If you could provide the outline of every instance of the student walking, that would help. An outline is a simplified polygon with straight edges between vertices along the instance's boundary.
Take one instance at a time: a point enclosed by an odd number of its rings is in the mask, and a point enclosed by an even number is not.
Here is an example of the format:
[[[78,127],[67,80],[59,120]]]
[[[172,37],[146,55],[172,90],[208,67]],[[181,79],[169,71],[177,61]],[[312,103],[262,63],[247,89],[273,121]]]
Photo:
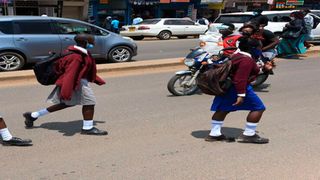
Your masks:
[[[34,122],[40,117],[56,111],[78,105],[82,105],[83,125],[81,132],[81,134],[90,135],[107,135],[107,131],[103,131],[93,127],[93,123],[94,109],[96,101],[93,91],[89,85],[89,82],[93,82],[99,85],[102,85],[106,83],[95,73],[97,73],[95,61],[88,50],[94,46],[94,36],[86,34],[77,34],[74,39],[77,45],[71,46],[66,51],[75,52],[64,57],[57,62],[56,67],[57,72],[61,74],[56,82],[56,86],[47,99],[50,102],[55,104],[47,108],[32,112],[27,112],[22,115],[25,117],[25,124],[27,128],[33,127]]]
[[[225,95],[215,97],[210,110],[214,112],[211,123],[212,124],[212,128],[209,134],[205,139],[207,141],[227,141],[230,139],[221,133],[221,128],[226,117],[229,113],[234,111],[245,110],[250,112],[247,116],[245,129],[242,135],[238,138],[238,142],[247,143],[255,143],[259,144],[268,143],[269,141],[268,139],[260,137],[256,132],[256,129],[259,122],[265,109],[265,107],[263,103],[260,99],[255,93],[252,88],[249,84],[259,73],[259,69],[255,62],[252,58],[250,53],[252,49],[257,47],[260,45],[258,41],[243,37],[239,39],[239,49],[233,56],[238,57],[232,61],[232,66],[230,74],[232,81],[233,85],[228,90]]]
[[[120,32],[119,26],[120,22],[117,18],[118,17],[114,17],[111,22],[112,30],[113,32],[119,34]]]
[[[30,146],[32,145],[32,141],[28,139],[22,139],[17,137],[13,137],[10,132],[6,125],[6,124],[2,116],[0,114],[0,133],[2,140],[2,144],[6,146]]]

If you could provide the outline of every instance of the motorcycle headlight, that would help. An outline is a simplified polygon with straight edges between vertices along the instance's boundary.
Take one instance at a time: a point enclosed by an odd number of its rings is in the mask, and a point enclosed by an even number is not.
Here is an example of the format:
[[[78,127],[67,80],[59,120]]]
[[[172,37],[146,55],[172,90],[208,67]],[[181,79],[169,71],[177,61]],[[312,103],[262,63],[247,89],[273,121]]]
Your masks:
[[[195,63],[194,59],[189,58],[185,58],[187,59],[184,59],[184,64],[189,67],[192,67]]]

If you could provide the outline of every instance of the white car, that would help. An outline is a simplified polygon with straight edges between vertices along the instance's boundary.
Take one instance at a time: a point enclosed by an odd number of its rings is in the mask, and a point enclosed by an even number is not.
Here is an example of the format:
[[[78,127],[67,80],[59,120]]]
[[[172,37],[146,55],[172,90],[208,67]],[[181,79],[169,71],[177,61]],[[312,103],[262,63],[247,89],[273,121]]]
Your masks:
[[[187,36],[194,36],[204,34],[208,28],[208,26],[199,24],[194,22],[190,19],[182,18],[161,18],[157,19],[147,19],[136,25],[131,25],[123,26],[120,32],[121,35],[130,37],[135,40],[141,40],[145,37],[157,37],[162,40],[167,40],[171,38],[171,36],[176,36],[179,38],[187,38]]]
[[[289,16],[295,10],[291,10],[289,11],[264,11],[261,13],[267,17],[268,17],[269,21],[268,26],[264,27],[267,29],[271,31],[277,35],[280,35],[282,31],[284,26],[291,20]],[[217,27],[221,26],[222,23],[233,23],[236,27],[238,30],[242,25],[243,27],[243,23],[248,22],[250,18],[253,14],[253,12],[239,12],[235,13],[229,13],[221,14],[215,21],[212,25]],[[312,30],[312,32],[311,36],[313,37],[314,41],[320,41],[320,25],[318,25],[317,28]],[[311,10],[312,14],[315,16],[320,16],[320,10]]]

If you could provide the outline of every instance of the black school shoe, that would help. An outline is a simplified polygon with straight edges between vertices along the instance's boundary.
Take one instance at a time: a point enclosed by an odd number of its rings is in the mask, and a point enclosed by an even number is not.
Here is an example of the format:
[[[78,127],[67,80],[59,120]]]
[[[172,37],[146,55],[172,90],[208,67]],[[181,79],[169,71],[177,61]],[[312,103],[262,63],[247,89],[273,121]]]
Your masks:
[[[33,123],[36,119],[37,121],[37,118],[33,118],[31,115],[31,112],[27,112],[23,114],[23,115],[25,119],[24,123],[25,123],[26,128],[32,128],[33,127]]]
[[[231,137],[226,137],[226,136],[222,134],[223,135],[217,136],[212,136],[208,135],[205,139],[205,141],[211,142],[220,141],[231,142],[235,142],[235,138]]]
[[[241,134],[243,135],[240,135],[237,141],[237,142],[242,143],[248,143],[261,144],[265,144],[269,142],[269,139],[260,137],[260,136],[256,134],[252,136],[248,136]]]
[[[33,142],[29,139],[23,139],[16,137],[11,137],[13,138],[7,141],[4,141],[3,139],[2,144],[5,146],[32,146],[31,142],[32,143]]]
[[[81,134],[88,135],[106,135],[109,133],[106,131],[100,130],[97,128],[94,127],[88,130],[81,129],[83,130],[81,130]]]

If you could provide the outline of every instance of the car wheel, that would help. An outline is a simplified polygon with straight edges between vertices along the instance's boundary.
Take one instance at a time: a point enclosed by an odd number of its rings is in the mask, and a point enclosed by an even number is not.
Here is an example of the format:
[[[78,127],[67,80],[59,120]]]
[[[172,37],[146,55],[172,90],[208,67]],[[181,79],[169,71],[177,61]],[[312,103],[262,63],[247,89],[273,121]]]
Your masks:
[[[185,39],[189,36],[178,36],[179,39]]]
[[[135,36],[131,37],[133,40],[143,40],[144,38],[144,36]]]
[[[108,55],[108,57],[111,62],[116,62],[114,63],[121,62],[126,62],[131,60],[132,56],[132,51],[129,47],[123,46],[120,46],[116,47],[112,49],[111,50]]]
[[[25,64],[25,58],[19,54],[14,52],[3,52],[1,53],[0,54],[0,71],[12,71],[21,69]]]
[[[161,31],[158,36],[159,39],[162,40],[169,40],[171,37],[171,32],[169,31]]]

